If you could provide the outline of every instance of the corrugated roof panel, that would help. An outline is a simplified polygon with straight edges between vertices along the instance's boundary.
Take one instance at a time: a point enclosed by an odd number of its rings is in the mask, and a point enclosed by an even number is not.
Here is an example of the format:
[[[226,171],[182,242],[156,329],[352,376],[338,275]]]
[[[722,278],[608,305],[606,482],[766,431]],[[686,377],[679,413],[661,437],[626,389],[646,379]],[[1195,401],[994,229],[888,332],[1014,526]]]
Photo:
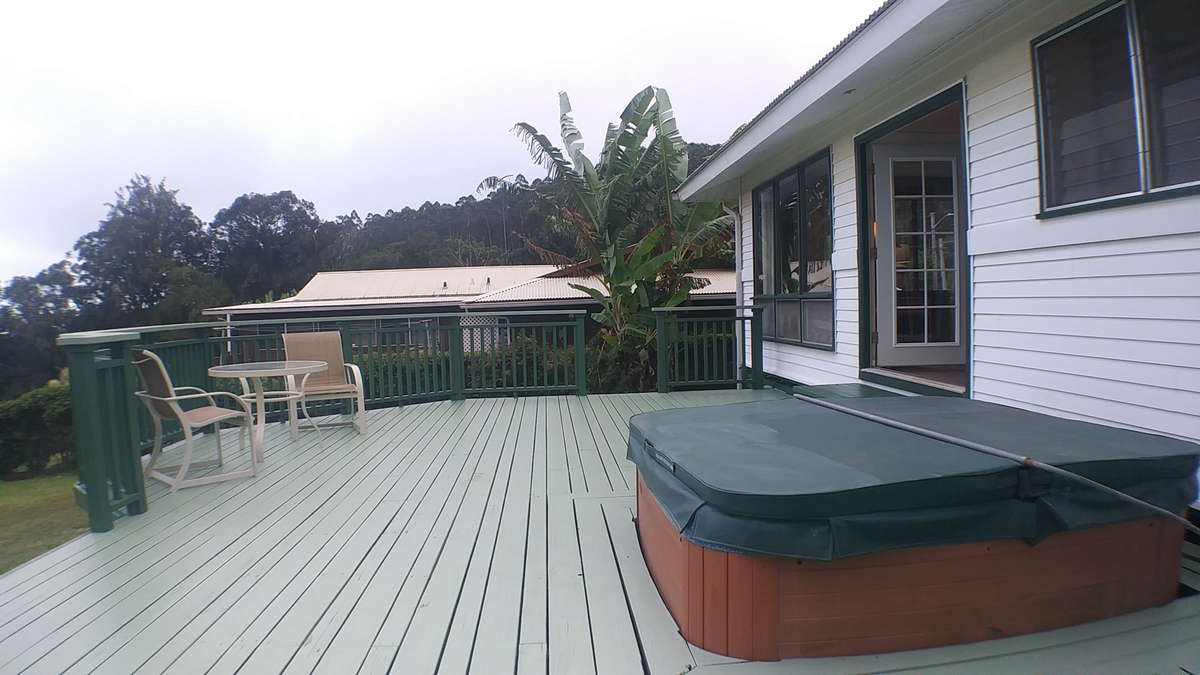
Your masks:
[[[573,283],[601,291],[602,286],[597,276],[568,278],[537,278],[467,300],[463,304],[472,305],[491,303],[506,303],[585,299],[589,298],[588,294],[571,286]],[[693,295],[701,296],[726,294],[731,295],[735,293],[736,273],[731,270],[697,270],[691,276],[707,279],[710,283],[703,288],[694,290]]]
[[[436,298],[445,299],[478,295],[504,288],[553,271],[556,267],[548,265],[522,265],[518,266],[493,266],[351,271],[318,273],[296,296],[279,302],[329,301],[334,300],[357,300],[377,298]]]

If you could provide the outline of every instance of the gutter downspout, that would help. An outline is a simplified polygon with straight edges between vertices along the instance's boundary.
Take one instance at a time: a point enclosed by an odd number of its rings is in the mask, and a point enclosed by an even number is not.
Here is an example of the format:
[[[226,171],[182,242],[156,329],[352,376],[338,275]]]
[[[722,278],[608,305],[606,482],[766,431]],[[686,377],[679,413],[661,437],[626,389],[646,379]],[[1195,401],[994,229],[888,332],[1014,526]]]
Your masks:
[[[742,246],[742,219],[740,213],[740,204],[733,209],[723,202],[723,211],[734,218],[735,226],[735,306],[743,307],[744,287],[742,280],[743,255]],[[738,336],[736,343],[735,358],[737,366],[737,389],[743,389],[745,354],[745,321],[736,321]],[[745,310],[734,310],[739,313]]]

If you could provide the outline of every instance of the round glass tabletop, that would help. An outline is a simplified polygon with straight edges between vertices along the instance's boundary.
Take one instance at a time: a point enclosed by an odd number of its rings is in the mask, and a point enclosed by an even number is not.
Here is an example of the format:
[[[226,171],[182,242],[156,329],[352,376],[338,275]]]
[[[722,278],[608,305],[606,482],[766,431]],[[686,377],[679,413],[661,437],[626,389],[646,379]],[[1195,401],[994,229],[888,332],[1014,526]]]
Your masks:
[[[323,371],[329,367],[325,361],[296,360],[232,364],[215,366],[208,369],[209,375],[215,377],[269,377],[302,374]]]

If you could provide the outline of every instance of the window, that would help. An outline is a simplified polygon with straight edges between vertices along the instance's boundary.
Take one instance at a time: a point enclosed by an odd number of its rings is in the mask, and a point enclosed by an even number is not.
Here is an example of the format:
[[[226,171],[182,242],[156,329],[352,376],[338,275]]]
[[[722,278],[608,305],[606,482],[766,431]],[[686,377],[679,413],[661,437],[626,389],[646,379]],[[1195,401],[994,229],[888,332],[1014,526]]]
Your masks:
[[[1146,193],[1200,182],[1200,40],[1200,4],[1194,0],[1129,0],[1109,5],[1034,44],[1042,154],[1043,206],[1048,209]]]
[[[830,154],[827,149],[761,186],[754,191],[755,267],[755,303],[764,307],[764,331],[766,339],[794,342],[810,346],[833,348],[833,285],[831,259],[832,245]]]

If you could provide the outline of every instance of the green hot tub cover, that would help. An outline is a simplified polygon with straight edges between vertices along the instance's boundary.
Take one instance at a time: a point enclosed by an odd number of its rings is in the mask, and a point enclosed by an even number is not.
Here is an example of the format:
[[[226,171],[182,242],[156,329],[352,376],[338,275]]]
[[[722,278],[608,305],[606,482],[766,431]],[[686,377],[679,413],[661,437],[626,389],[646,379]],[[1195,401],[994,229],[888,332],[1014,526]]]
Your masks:
[[[788,399],[644,413],[631,418],[628,454],[654,498],[681,534],[698,545],[724,550],[826,560],[897,548],[1014,538],[1036,542],[1053,533],[1147,517],[1146,509],[1013,462],[797,400]],[[1049,416],[974,400],[940,397],[839,399],[841,405],[1037,459],[1087,477],[1176,513],[1196,499],[1199,446],[1185,441]]]

